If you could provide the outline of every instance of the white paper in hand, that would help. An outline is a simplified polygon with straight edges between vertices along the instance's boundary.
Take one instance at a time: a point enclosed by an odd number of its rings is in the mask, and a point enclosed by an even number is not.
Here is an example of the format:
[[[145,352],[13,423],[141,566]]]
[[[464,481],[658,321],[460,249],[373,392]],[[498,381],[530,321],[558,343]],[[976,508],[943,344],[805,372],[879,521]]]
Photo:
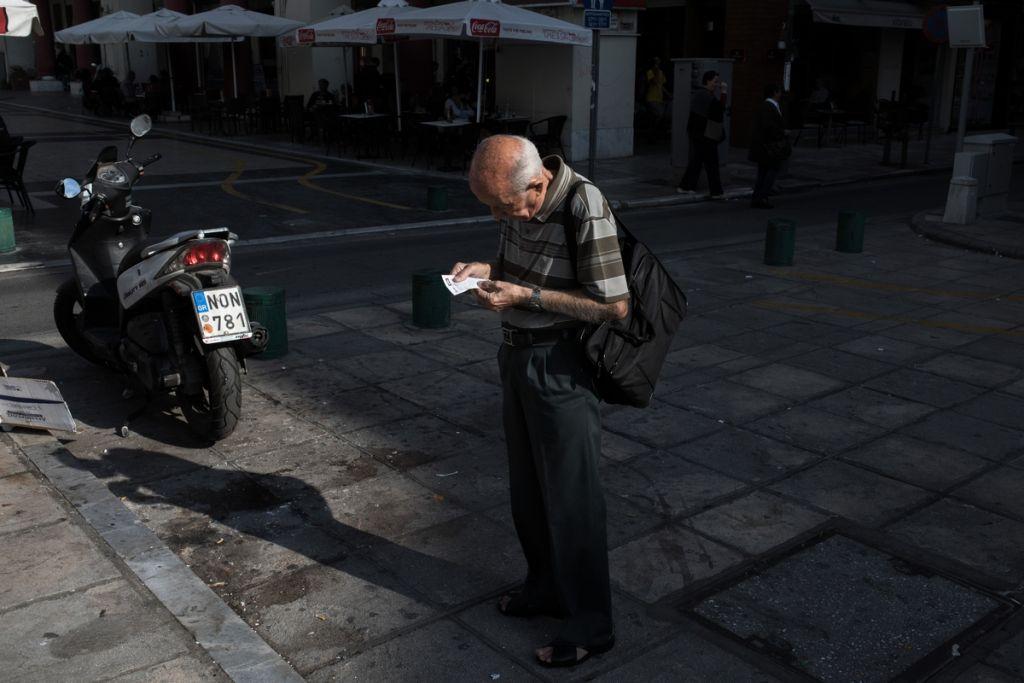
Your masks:
[[[470,290],[478,288],[480,282],[486,280],[481,278],[476,278],[470,277],[460,282],[455,282],[453,276],[449,275],[442,275],[441,277],[446,287],[454,296]]]

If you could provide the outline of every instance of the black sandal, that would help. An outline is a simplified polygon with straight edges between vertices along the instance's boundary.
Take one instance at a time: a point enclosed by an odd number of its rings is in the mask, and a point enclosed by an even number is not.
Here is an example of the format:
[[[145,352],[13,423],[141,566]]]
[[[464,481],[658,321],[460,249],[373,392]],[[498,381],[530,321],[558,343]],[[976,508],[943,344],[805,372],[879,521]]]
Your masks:
[[[599,655],[609,651],[614,647],[615,641],[614,636],[604,643],[591,646],[575,643],[559,638],[552,641],[545,647],[552,647],[551,661],[547,661],[537,658],[538,663],[542,666],[549,668],[574,667],[584,662],[594,655]],[[578,649],[584,649],[586,653],[579,657]]]
[[[503,594],[499,599],[497,603],[497,608],[500,613],[505,616],[525,618],[530,618],[538,616],[555,616],[552,610],[545,608],[542,604],[530,600],[526,596],[524,591],[520,590]],[[507,600],[503,607],[503,601]]]

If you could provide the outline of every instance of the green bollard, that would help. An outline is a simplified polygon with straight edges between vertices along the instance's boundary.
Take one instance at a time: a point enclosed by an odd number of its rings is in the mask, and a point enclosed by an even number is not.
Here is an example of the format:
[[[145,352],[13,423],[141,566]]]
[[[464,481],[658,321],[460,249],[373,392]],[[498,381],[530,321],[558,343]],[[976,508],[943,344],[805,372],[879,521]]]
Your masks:
[[[836,246],[836,251],[847,253],[861,253],[863,249],[865,218],[864,214],[859,212],[842,210],[838,215]]]
[[[448,327],[451,319],[451,303],[452,295],[445,286],[441,278],[445,271],[433,269],[414,271],[412,278],[412,294],[413,324],[419,327],[433,329]]]
[[[12,214],[10,208],[0,208],[0,253],[8,253],[14,251],[16,245],[15,238]]]
[[[795,232],[796,222],[790,219],[778,218],[773,218],[768,221],[765,245],[764,261],[765,265],[782,266],[792,266],[795,244]]]
[[[269,341],[265,350],[254,358],[274,358],[284,356],[288,351],[287,327],[285,303],[285,289],[278,287],[253,287],[243,289],[243,297],[249,319],[260,323],[268,329]]]
[[[448,209],[448,197],[447,188],[443,186],[429,186],[427,199],[428,209],[432,211],[443,211]]]

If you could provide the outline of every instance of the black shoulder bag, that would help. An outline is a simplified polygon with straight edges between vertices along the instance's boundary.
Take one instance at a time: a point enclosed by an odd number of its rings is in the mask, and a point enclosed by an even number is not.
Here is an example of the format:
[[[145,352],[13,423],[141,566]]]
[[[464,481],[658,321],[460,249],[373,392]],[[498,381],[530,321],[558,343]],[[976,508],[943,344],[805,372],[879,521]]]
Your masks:
[[[630,294],[629,313],[625,319],[588,325],[581,336],[583,351],[594,372],[596,389],[600,399],[608,403],[644,407],[650,404],[658,377],[674,335],[686,314],[687,302],[685,295],[650,249],[632,234],[613,211],[617,229],[617,237]],[[570,188],[565,203],[563,218],[566,240],[574,273],[578,273],[578,248],[579,220],[572,214],[572,202],[579,187],[589,181],[579,181]]]

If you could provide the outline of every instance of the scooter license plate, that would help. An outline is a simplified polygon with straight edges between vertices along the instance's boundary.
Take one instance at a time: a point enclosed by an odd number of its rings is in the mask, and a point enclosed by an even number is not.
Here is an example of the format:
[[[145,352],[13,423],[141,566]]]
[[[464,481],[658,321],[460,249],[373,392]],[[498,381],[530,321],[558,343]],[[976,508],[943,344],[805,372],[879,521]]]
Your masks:
[[[209,344],[226,342],[249,338],[252,336],[240,287],[234,287],[195,291],[191,295],[203,343]]]

